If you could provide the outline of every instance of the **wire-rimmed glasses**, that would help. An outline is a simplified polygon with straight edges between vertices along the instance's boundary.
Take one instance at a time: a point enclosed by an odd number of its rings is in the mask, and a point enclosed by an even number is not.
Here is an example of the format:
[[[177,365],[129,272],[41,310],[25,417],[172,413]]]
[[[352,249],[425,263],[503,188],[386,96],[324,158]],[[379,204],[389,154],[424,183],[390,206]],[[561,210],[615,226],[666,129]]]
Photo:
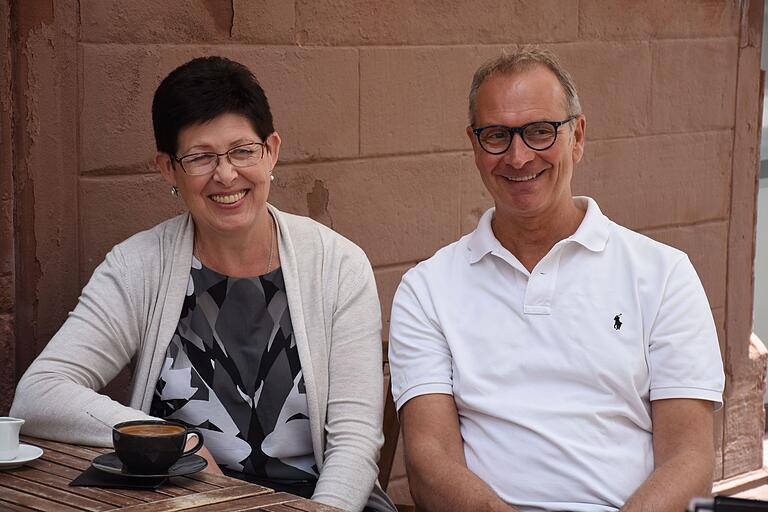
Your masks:
[[[174,157],[174,160],[180,164],[183,170],[187,175],[196,176],[205,175],[214,171],[219,166],[219,157],[226,156],[228,162],[234,167],[238,168],[251,166],[256,164],[262,159],[264,150],[264,143],[255,142],[240,145],[232,148],[223,153],[207,152],[194,153],[178,157]]]
[[[472,129],[482,149],[491,154],[501,154],[507,151],[511,145],[515,133],[519,134],[524,143],[530,148],[537,151],[542,151],[550,148],[556,141],[559,127],[577,118],[581,114],[576,114],[562,121],[537,121],[517,127],[510,127],[502,125],[491,125]]]

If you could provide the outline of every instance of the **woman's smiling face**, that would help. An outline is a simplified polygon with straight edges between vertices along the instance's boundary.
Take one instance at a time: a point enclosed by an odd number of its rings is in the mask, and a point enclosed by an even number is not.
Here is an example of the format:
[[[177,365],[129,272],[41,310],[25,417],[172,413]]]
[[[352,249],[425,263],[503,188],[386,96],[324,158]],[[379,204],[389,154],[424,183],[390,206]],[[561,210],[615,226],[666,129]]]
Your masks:
[[[178,133],[178,157],[198,153],[224,153],[236,147],[252,143],[264,143],[263,155],[256,164],[245,167],[233,167],[226,156],[219,156],[218,164],[212,173],[199,176],[187,175],[178,162],[172,162],[168,155],[159,152],[156,161],[163,176],[169,184],[177,187],[194,220],[199,236],[244,234],[256,227],[256,219],[262,216],[265,211],[270,185],[270,174],[279,157],[280,137],[275,131],[264,142],[259,138],[248,119],[240,114],[226,113],[206,122],[187,126]]]

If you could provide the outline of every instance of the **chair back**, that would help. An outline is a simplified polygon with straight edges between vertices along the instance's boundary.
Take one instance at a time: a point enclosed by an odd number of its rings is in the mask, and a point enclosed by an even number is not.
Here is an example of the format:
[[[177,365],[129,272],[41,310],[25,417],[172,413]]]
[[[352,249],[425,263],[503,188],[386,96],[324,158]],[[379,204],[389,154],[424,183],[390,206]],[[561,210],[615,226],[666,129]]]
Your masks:
[[[400,427],[395,404],[393,398],[390,382],[388,359],[387,342],[383,341],[383,367],[385,378],[385,396],[383,422],[384,444],[380,452],[379,464],[379,482],[383,490],[386,491],[388,486],[395,456],[399,437]]]

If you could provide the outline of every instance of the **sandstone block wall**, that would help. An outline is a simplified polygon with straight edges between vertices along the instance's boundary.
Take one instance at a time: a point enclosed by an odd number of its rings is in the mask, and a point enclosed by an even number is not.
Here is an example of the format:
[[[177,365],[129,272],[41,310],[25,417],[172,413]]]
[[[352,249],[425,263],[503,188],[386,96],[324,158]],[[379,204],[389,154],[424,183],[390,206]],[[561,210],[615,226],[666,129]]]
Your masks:
[[[266,89],[284,145],[270,200],[281,209],[313,217],[362,245],[374,265],[385,320],[396,285],[406,269],[472,229],[490,201],[477,175],[466,134],[466,96],[475,67],[515,43],[540,43],[556,51],[575,77],[588,123],[585,160],[576,169],[575,193],[595,196],[606,214],[616,221],[688,252],[704,283],[719,330],[729,378],[728,401],[718,417],[718,480],[760,467],[760,429],[753,417],[765,359],[749,351],[760,82],[759,65],[762,1],[698,0],[461,1],[211,0],[40,0],[13,4],[14,46],[3,54],[1,97],[10,86],[6,63],[13,57],[15,139],[14,186],[9,187],[8,102],[3,101],[0,194],[0,359],[16,351],[17,377],[58,327],[94,268],[113,244],[182,210],[154,169],[150,103],[155,86],[170,70],[194,56],[220,54],[249,65]],[[408,500],[401,463],[396,468],[391,490],[401,503]],[[0,407],[9,400],[10,386],[0,378]],[[0,36],[9,39],[9,28],[0,21]]]

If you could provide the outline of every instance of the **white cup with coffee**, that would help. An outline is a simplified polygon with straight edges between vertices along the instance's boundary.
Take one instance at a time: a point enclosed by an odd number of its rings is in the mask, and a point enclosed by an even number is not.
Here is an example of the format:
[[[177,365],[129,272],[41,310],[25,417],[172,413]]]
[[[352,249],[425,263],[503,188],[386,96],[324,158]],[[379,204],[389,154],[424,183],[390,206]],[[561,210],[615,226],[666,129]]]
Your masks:
[[[15,459],[18,455],[19,451],[19,437],[20,429],[25,420],[9,417],[0,417],[0,461],[7,461]]]

